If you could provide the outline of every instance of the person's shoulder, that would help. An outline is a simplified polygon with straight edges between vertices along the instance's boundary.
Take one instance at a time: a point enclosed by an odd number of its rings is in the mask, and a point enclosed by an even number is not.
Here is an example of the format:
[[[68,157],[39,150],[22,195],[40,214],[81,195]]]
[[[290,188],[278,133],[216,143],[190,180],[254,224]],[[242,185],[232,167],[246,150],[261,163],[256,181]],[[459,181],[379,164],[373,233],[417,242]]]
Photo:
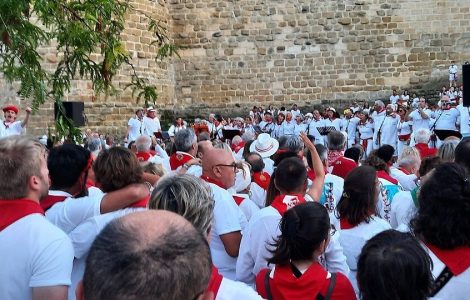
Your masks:
[[[336,274],[336,282],[334,290],[333,289],[332,299],[337,299],[352,300],[357,299],[354,290],[350,281],[345,275],[339,272],[337,273]],[[331,278],[330,276],[330,280],[327,282],[330,282]]]
[[[222,282],[217,295],[217,299],[247,299],[245,300],[263,299],[254,289],[242,282],[232,280],[227,278],[223,278]]]

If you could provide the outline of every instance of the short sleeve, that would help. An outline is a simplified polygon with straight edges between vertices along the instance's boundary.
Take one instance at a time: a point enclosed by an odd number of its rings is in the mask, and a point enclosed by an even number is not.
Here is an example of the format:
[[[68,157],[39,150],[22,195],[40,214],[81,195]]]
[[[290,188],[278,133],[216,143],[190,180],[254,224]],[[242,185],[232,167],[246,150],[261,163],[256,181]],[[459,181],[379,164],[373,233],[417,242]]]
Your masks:
[[[231,197],[228,192],[224,193],[221,191],[214,191],[214,193],[218,193],[220,195],[213,195],[216,200],[214,208],[214,221],[215,219],[214,226],[215,231],[219,236],[225,234],[242,230],[239,220],[238,215],[239,217],[239,209],[236,205]]]

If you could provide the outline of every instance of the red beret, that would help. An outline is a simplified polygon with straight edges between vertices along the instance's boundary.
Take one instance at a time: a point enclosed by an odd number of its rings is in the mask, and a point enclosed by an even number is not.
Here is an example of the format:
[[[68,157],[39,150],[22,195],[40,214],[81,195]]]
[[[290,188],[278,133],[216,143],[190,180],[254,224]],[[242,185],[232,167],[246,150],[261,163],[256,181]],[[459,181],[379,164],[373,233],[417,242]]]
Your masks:
[[[3,112],[12,111],[14,111],[17,115],[19,111],[19,110],[16,106],[12,105],[7,105],[9,106],[5,106],[3,109]]]

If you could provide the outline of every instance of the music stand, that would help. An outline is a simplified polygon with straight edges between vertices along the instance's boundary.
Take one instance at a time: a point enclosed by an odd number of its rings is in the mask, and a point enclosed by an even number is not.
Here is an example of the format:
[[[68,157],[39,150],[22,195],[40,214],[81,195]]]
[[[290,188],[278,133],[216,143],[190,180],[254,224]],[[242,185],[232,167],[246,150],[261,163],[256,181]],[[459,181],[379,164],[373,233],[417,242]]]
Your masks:
[[[236,129],[222,129],[222,132],[223,138],[225,141],[228,140],[232,140],[234,136],[238,135],[242,135],[241,134],[240,130]]]
[[[330,132],[335,131],[336,131],[336,128],[333,126],[325,126],[321,127],[317,127],[317,129],[320,134],[320,135],[325,136],[329,134]]]
[[[439,140],[443,141],[447,138],[451,136],[458,137],[456,138],[462,139],[462,136],[460,132],[459,131],[449,130],[439,130],[435,129],[434,132],[439,139]]]

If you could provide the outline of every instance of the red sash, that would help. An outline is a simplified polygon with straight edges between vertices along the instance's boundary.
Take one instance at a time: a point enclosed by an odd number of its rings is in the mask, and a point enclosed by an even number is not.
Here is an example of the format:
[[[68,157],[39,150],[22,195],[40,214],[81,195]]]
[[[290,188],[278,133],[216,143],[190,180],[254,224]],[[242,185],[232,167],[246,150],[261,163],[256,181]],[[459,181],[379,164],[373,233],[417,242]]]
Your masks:
[[[31,214],[39,213],[44,215],[44,211],[38,203],[32,200],[26,199],[16,199],[12,200],[0,200],[0,232],[6,228],[10,225],[22,218],[27,216]]]
[[[411,135],[411,132],[410,134],[402,135],[398,135],[399,142],[400,141],[408,141],[410,139]]]
[[[303,195],[297,194],[295,195],[280,195],[276,196],[271,205],[274,208],[281,214],[281,216],[290,208],[302,203],[306,203],[306,201]]]
[[[470,246],[463,247],[459,247],[451,250],[444,250],[429,244],[425,244],[450,270],[455,276],[457,276],[467,270],[470,266]]]
[[[245,199],[244,197],[240,197],[240,196],[233,195],[233,198],[235,202],[239,207],[241,204]]]
[[[201,175],[201,179],[207,182],[212,183],[224,189],[226,189],[226,187],[224,187],[224,186],[221,182],[217,180],[204,175]]]
[[[40,201],[40,205],[43,210],[46,211],[50,208],[55,204],[59,202],[63,202],[68,197],[63,195],[48,195]]]
[[[176,169],[189,161],[194,158],[192,156],[186,153],[182,152],[176,152],[170,156],[170,161],[169,159],[170,165],[172,170],[176,170]]]
[[[389,175],[386,171],[381,170],[376,172],[378,178],[384,179],[392,183],[393,184],[398,185],[398,181],[394,178]]]
[[[258,172],[254,173],[252,178],[254,182],[260,186],[260,187],[266,191],[268,189],[270,181],[270,177],[269,173],[265,172]]]
[[[136,152],[136,154],[134,155],[136,155],[139,162],[144,162],[150,160],[148,159],[152,157],[153,156],[149,153],[143,152]]]
[[[146,208],[147,206],[148,201],[149,201],[151,196],[149,195],[128,206],[128,208]]]
[[[214,298],[215,300],[222,282],[223,278],[224,277],[220,275],[217,268],[214,266],[212,266],[212,270],[210,279],[206,292],[210,291],[211,292],[214,294]]]

